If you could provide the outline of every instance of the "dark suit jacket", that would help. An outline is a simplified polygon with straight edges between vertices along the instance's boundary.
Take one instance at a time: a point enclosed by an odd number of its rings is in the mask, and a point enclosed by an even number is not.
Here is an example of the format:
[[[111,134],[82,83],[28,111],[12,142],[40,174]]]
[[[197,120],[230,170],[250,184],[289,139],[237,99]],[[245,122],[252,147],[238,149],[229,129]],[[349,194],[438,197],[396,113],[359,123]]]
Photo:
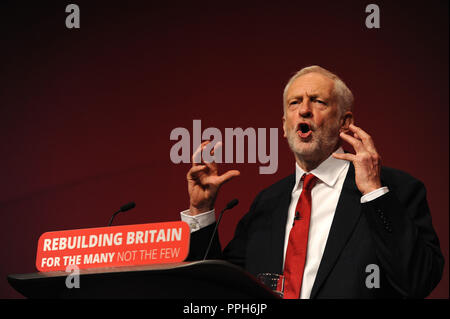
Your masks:
[[[311,298],[425,298],[441,279],[444,262],[439,246],[439,242],[432,225],[424,184],[404,172],[384,167],[381,173],[382,184],[389,187],[390,192],[368,203],[360,204],[361,192],[356,188],[354,166],[350,165],[337,206],[323,255],[311,293]],[[222,252],[220,246],[219,240],[216,235],[208,259],[224,259],[242,267],[254,275],[265,272],[282,273],[284,240],[288,208],[291,200],[291,192],[295,183],[295,173],[276,183],[259,193],[248,212],[240,221],[236,229],[234,237]],[[214,224],[191,234],[191,248],[188,260],[202,259],[211,236]],[[366,272],[366,267],[371,264],[378,265],[380,272],[380,288],[370,288],[366,287],[366,279],[372,272]]]

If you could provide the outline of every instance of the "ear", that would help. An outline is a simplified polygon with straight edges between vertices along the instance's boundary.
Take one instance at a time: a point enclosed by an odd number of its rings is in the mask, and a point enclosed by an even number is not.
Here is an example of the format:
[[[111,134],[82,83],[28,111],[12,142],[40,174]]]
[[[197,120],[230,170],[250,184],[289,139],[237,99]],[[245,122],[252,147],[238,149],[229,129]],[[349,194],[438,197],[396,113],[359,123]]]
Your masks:
[[[341,125],[340,132],[348,133],[350,130],[349,128],[350,124],[354,124],[354,120],[353,113],[349,111],[348,111],[346,112],[345,112],[341,119]]]
[[[283,126],[282,124],[283,130],[283,136],[284,138],[288,137],[286,135],[286,127],[285,129],[286,120],[284,114],[282,118],[282,122]]]

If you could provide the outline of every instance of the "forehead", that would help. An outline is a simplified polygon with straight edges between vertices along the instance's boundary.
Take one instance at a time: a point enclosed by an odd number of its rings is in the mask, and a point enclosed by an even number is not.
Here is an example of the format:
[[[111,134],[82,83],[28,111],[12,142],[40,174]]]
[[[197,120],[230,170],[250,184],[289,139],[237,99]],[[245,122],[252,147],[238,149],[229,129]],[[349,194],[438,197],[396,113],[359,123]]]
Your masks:
[[[325,98],[329,98],[332,96],[334,85],[334,81],[331,79],[319,73],[312,72],[301,76],[294,80],[288,89],[286,96],[287,100],[291,97],[307,94],[321,96]]]

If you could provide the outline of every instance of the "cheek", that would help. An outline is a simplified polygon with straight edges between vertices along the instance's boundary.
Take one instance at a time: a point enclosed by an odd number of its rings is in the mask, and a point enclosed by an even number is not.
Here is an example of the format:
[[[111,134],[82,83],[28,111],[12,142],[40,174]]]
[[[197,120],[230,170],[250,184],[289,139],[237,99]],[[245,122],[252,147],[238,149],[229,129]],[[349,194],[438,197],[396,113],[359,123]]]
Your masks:
[[[336,124],[339,123],[339,120],[336,112],[331,112],[327,114],[315,114],[315,121],[314,121],[317,127],[323,127],[332,128],[336,127]]]
[[[314,123],[316,127],[316,128],[320,128],[326,126],[327,121],[325,117],[318,115],[320,116],[315,116],[314,119]]]
[[[285,131],[286,132],[292,129],[296,124],[296,119],[291,116],[286,116],[286,119],[283,124],[283,127]]]

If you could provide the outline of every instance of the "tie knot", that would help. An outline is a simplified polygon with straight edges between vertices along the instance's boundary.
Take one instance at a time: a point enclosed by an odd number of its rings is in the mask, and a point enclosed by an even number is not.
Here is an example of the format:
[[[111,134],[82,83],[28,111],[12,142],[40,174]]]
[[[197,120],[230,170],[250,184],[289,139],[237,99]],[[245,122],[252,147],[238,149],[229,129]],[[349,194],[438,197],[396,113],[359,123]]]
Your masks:
[[[317,180],[317,178],[315,175],[311,174],[304,174],[301,179],[303,182],[303,187],[304,189],[311,190],[314,186]]]

